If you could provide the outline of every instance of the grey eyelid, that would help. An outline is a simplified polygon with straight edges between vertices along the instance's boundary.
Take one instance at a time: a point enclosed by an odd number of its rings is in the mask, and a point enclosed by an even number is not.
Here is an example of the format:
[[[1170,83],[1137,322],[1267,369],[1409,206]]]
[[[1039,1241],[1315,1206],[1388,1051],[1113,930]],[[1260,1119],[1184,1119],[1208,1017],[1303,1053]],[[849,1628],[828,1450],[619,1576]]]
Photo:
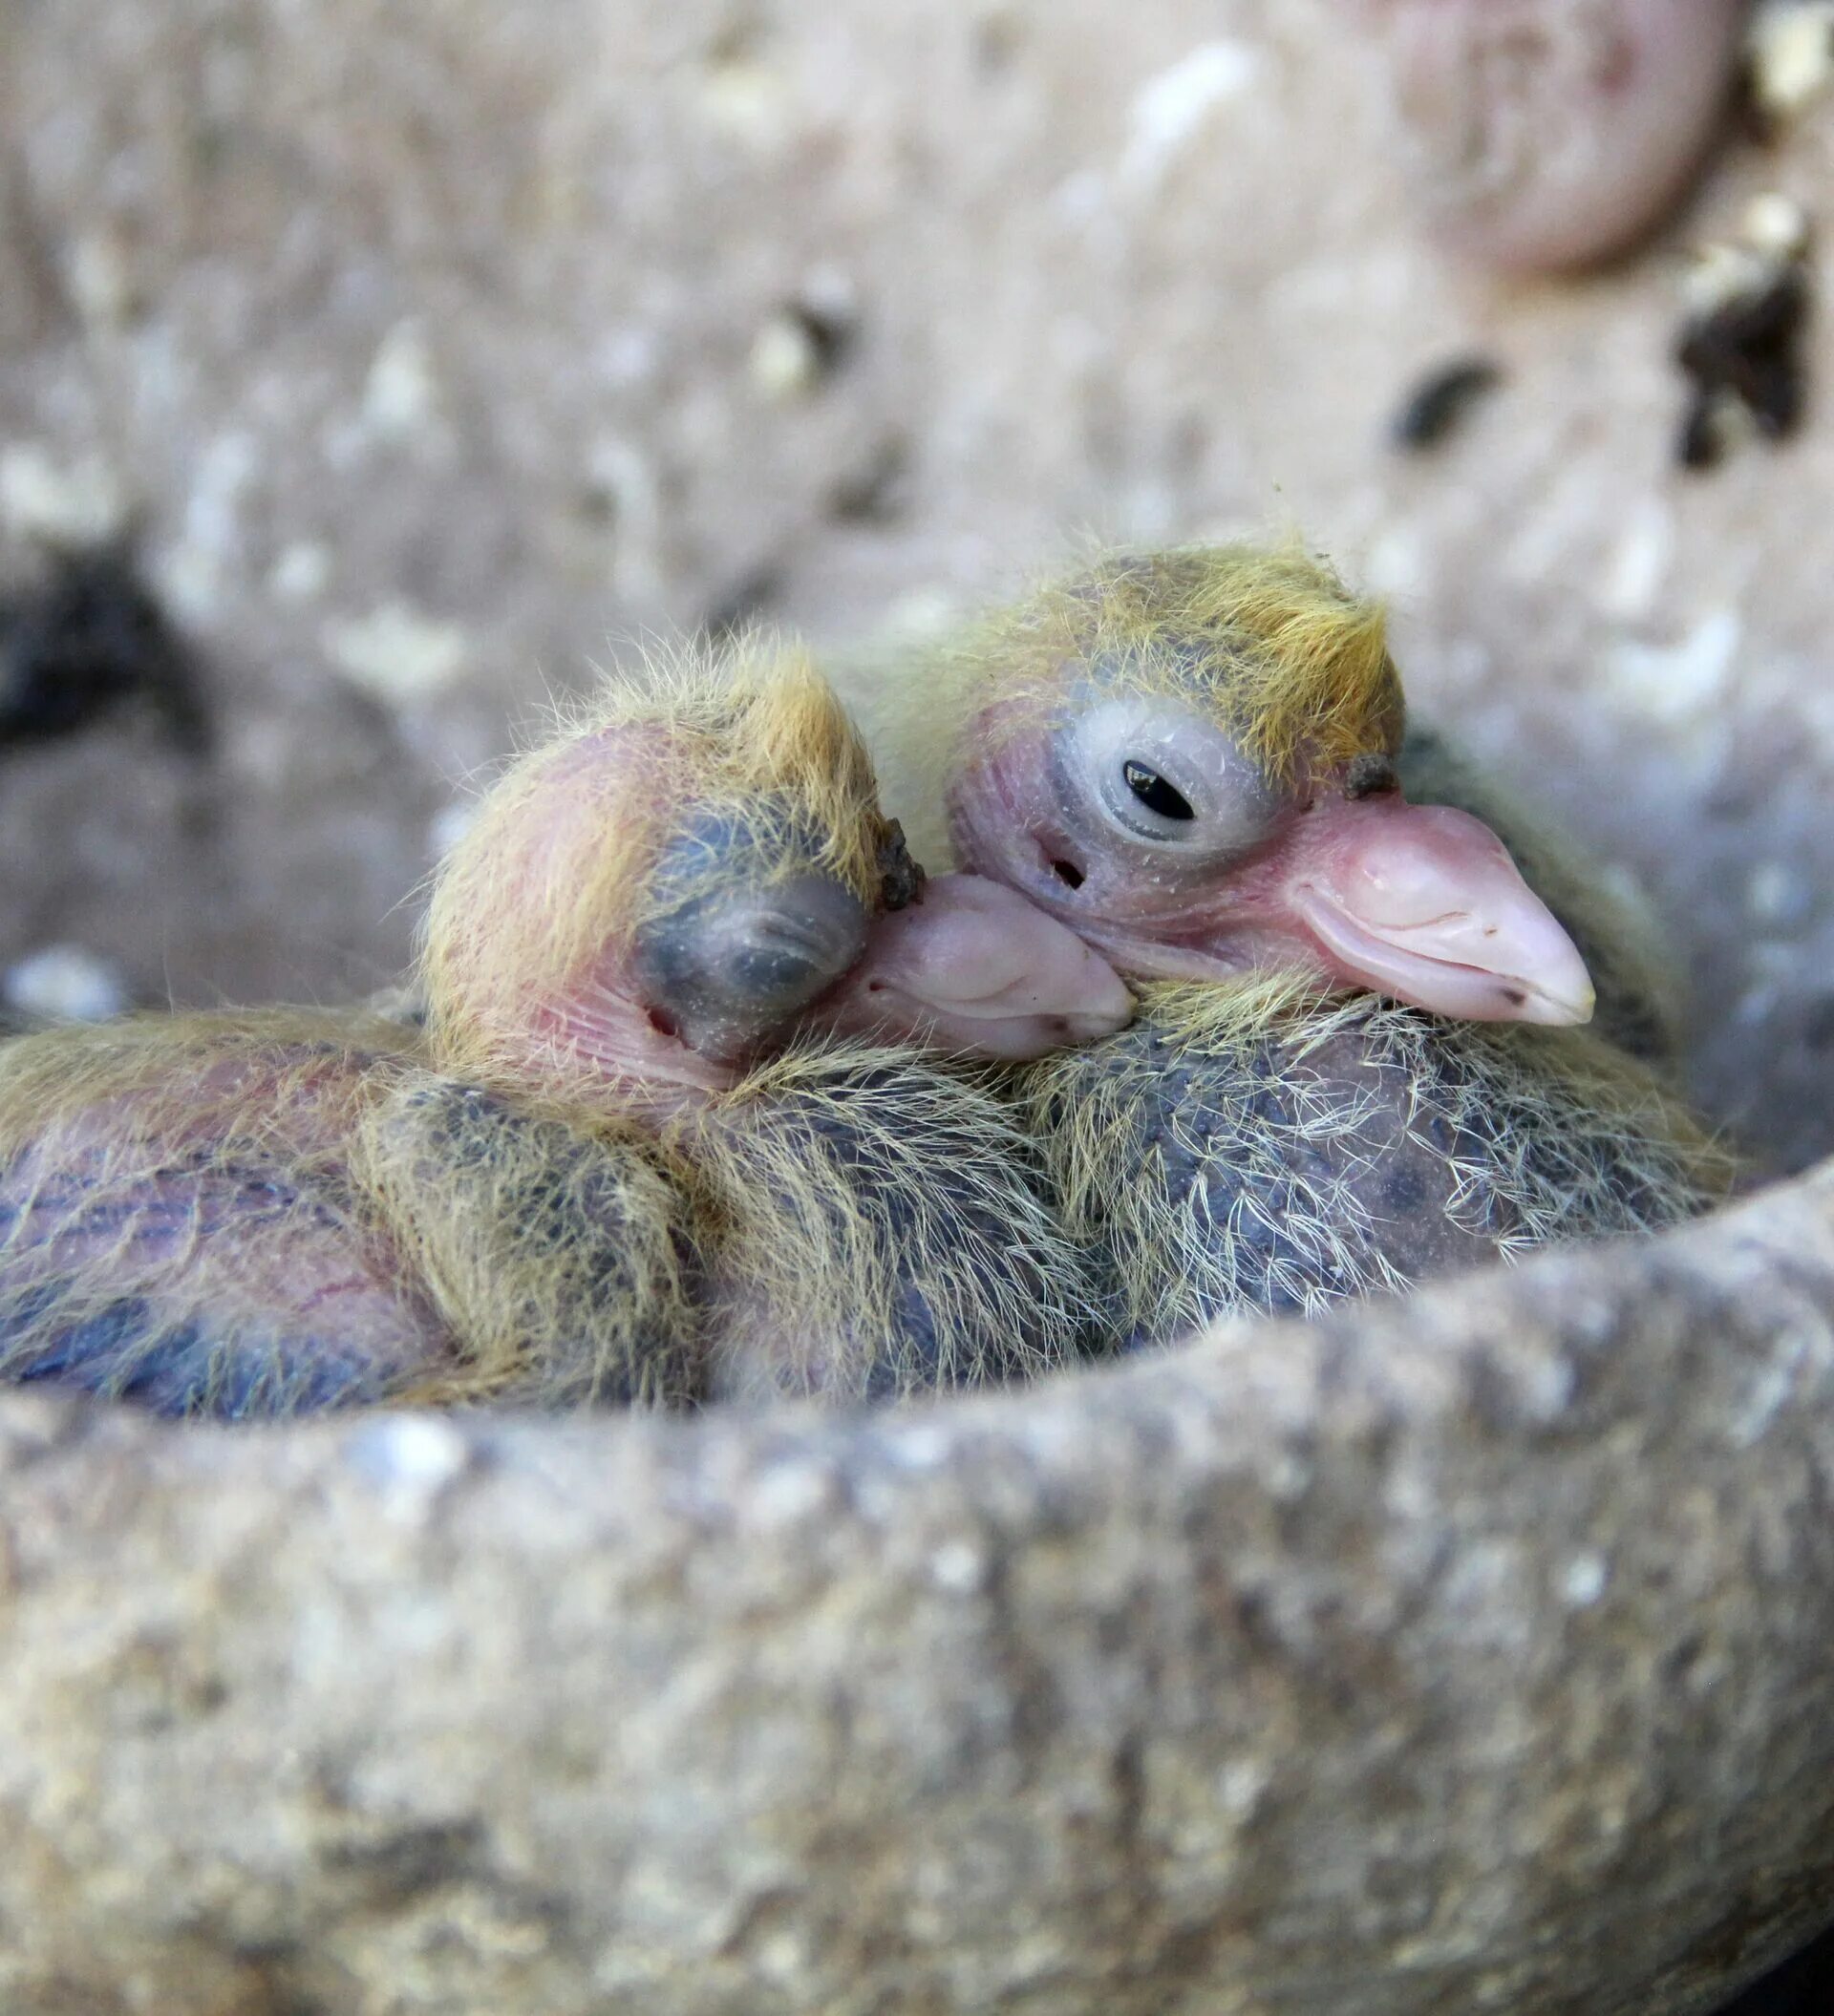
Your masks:
[[[1077,791],[1111,830],[1153,848],[1198,858],[1224,858],[1260,843],[1281,810],[1281,800],[1219,726],[1175,702],[1110,697],[1092,706],[1075,727]],[[1131,762],[1159,775],[1192,808],[1187,820],[1156,813],[1126,784],[1125,770]]]

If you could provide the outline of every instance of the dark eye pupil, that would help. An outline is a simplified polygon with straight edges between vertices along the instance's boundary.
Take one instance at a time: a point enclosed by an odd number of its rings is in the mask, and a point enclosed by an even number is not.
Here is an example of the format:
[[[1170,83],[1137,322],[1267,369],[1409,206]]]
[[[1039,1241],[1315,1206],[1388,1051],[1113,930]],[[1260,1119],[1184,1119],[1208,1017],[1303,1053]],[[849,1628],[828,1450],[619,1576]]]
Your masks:
[[[1187,800],[1159,774],[1133,760],[1123,762],[1123,777],[1129,789],[1141,803],[1159,816],[1174,820],[1188,821],[1195,817],[1194,810]]]

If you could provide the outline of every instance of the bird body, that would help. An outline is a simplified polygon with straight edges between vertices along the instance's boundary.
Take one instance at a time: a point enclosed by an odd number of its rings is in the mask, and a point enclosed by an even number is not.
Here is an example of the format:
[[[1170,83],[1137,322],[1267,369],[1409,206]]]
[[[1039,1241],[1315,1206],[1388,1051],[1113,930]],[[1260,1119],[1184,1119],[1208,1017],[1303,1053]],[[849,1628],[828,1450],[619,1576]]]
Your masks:
[[[1005,890],[949,877],[928,887],[879,809],[864,748],[801,654],[754,642],[720,659],[690,654],[646,682],[617,687],[501,778],[436,881],[422,962],[425,1029],[382,1016],[287,1013],[153,1018],[25,1038],[0,1049],[0,1378],[53,1380],[175,1412],[247,1417],[371,1403],[692,1403],[710,1397],[879,1398],[1032,1371],[1077,1350],[1086,1305],[1011,1114],[967,1066],[924,1050],[1017,1056],[1120,1026],[1132,1005],[1115,974],[1073,935]]]
[[[1084,1049],[1020,1066],[1013,1090],[1119,1344],[1164,1341],[1224,1312],[1308,1310],[1556,1240],[1612,1236],[1674,1221],[1725,1196],[1735,1166],[1656,1069],[1673,1046],[1672,997],[1661,962],[1563,848],[1538,843],[1532,817],[1505,817],[1525,838],[1528,881],[1473,812],[1485,808],[1483,783],[1439,737],[1404,734],[1404,702],[1379,612],[1300,550],[1219,547],[1107,556],[976,624],[864,707],[885,775],[940,794],[957,860],[1007,883],[1086,937],[1141,993],[1133,1025]],[[1585,965],[1555,911],[1569,919],[1608,982],[1602,1030],[1580,1029],[1594,1008]]]
[[[434,1313],[400,1272],[384,1228],[368,1213],[350,1150],[366,1110],[407,1062],[396,1030],[304,1012],[240,1016],[187,1016],[40,1032],[0,1050],[0,1378],[72,1385],[174,1413],[272,1414],[382,1399],[446,1347]]]
[[[705,1211],[718,1220],[709,1380],[714,1397],[753,1399],[780,1395],[883,1400],[929,1390],[998,1385],[1034,1376],[1081,1356],[1091,1344],[1089,1287],[1050,1205],[1035,1151],[988,1077],[904,1050],[809,1039],[793,1046],[671,1135],[700,1177]]]
[[[1023,1067],[1017,1090],[1028,1132],[1039,1142],[1067,1233],[1103,1296],[1102,1330],[1125,1349],[1185,1334],[1225,1311],[1314,1314],[1335,1299],[1390,1290],[1549,1242],[1652,1231],[1708,1208],[1726,1195],[1734,1163],[1651,1070],[1586,1031],[1453,1023],[1365,992],[1321,999],[1306,979],[1279,973],[1254,983],[1149,983],[1134,1024],[1101,1043]]]

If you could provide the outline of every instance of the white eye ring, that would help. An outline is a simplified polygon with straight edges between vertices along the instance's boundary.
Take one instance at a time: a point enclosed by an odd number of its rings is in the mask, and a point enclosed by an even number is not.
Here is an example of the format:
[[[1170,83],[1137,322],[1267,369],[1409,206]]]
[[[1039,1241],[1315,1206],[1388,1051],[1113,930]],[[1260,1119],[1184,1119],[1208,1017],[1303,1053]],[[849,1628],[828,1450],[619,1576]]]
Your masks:
[[[1107,829],[1133,843],[1207,859],[1239,853],[1264,839],[1283,807],[1260,771],[1221,730],[1190,709],[1156,696],[1139,695],[1099,700],[1069,723],[1060,742],[1060,756],[1069,788]]]

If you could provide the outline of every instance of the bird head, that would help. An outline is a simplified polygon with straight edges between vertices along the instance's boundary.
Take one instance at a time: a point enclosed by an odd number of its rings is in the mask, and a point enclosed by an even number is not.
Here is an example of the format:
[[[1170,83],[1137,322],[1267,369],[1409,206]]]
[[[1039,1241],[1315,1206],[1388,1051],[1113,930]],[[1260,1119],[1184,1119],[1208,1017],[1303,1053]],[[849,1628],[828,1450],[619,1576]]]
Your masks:
[[[1303,552],[1223,547],[1112,556],[989,620],[954,647],[941,675],[960,688],[970,730],[949,766],[949,821],[961,864],[1005,883],[1077,930],[1121,972],[1139,978],[1217,978],[1268,967],[1297,968],[1460,1018],[1567,1024],[1589,1018],[1593,992],[1580,955],[1486,826],[1461,811],[1406,804],[1395,770],[1405,709],[1381,614]]]
[[[519,760],[490,791],[435,881],[421,963],[435,1055],[443,1067],[477,1079],[574,1096],[608,1082],[714,1093],[800,1031],[829,1029],[988,1054],[1026,1055],[1120,1026],[1132,1009],[1124,987],[1081,940],[1011,892],[958,875],[928,883],[880,808],[865,748],[831,691],[802,651],[754,637],[720,654],[690,651],[636,679],[612,683],[548,742]]]

